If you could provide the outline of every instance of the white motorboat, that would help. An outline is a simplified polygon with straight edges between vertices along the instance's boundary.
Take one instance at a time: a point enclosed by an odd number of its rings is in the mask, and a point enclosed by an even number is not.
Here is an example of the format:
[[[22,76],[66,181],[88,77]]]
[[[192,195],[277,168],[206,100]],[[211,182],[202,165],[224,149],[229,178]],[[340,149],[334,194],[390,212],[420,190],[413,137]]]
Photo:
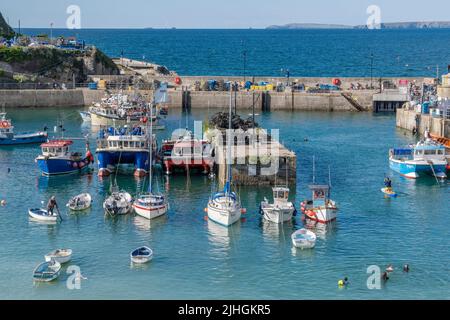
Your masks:
[[[28,212],[30,217],[37,220],[47,222],[57,222],[59,215],[56,213],[49,213],[47,210],[43,209],[29,209],[29,211]]]
[[[78,195],[69,200],[69,201],[66,206],[70,208],[70,210],[75,211],[82,211],[87,209],[91,207],[92,203],[92,198],[89,193],[85,193]]]
[[[295,207],[293,203],[288,201],[289,194],[290,190],[286,187],[276,187],[272,189],[273,191],[273,195],[274,203],[269,203],[269,201],[265,198],[263,202],[261,202],[261,212],[263,215],[264,219],[276,223],[282,223],[290,221],[293,217],[295,212]]]
[[[293,245],[297,248],[304,249],[311,249],[315,247],[315,245],[317,237],[315,233],[306,229],[302,229],[293,233],[291,237]]]
[[[149,248],[144,246],[136,249],[131,252],[130,255],[131,262],[137,264],[144,264],[150,262],[153,258],[153,251]]]
[[[50,282],[58,278],[60,274],[61,270],[61,264],[55,260],[51,260],[51,261],[41,263],[34,269],[33,274],[33,280],[39,282]]]
[[[56,261],[61,264],[64,264],[70,261],[72,257],[72,250],[70,249],[57,249],[45,255],[45,261],[48,262],[52,260]]]

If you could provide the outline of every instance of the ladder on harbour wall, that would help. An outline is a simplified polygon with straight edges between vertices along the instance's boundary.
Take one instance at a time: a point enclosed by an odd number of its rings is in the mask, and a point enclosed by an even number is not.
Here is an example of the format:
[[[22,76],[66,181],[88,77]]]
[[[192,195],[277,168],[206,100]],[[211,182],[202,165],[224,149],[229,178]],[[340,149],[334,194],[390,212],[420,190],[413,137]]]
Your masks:
[[[350,93],[341,92],[341,94],[356,110],[360,112],[367,111],[367,109],[360,104]]]
[[[269,92],[265,91],[267,92],[261,92],[262,104],[262,111],[265,112],[270,112],[271,101],[271,97]]]
[[[191,107],[191,99],[190,90],[189,92],[188,88],[183,88],[182,95],[182,109],[185,111],[189,111]]]

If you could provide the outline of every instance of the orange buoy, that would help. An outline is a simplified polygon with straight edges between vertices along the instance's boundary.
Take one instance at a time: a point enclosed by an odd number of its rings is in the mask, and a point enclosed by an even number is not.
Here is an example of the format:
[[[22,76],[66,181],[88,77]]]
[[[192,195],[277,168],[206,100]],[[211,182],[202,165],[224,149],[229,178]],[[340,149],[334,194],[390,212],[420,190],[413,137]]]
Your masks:
[[[208,221],[208,216],[204,216],[204,220],[207,221]]]
[[[247,212],[246,208],[242,208],[241,210],[241,214],[246,214]]]
[[[206,208],[204,208],[204,212],[207,213],[208,211],[208,209]]]
[[[175,80],[175,84],[179,85],[182,84],[182,81],[180,77],[176,77]]]

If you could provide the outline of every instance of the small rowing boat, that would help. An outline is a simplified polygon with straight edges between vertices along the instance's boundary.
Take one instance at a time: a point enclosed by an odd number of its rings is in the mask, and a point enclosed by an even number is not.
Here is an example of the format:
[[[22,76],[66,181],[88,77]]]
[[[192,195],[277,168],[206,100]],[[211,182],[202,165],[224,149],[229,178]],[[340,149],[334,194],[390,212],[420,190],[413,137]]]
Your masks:
[[[92,199],[90,195],[91,194],[85,193],[78,195],[69,200],[69,201],[66,206],[71,210],[74,211],[82,211],[87,209],[91,207],[92,203]]]
[[[52,260],[56,261],[61,264],[64,264],[70,261],[72,257],[72,250],[70,249],[57,249],[53,251],[52,251],[46,255],[45,256],[45,261],[48,262]]]
[[[132,262],[132,263],[139,264],[144,264],[150,262],[153,258],[153,251],[149,248],[144,246],[136,249],[130,253],[130,258]]]
[[[58,216],[58,214],[54,213],[53,214],[44,209],[29,209],[29,216],[37,220],[47,222],[57,222]]]
[[[317,238],[315,233],[306,229],[302,229],[293,233],[291,237],[293,245],[297,248],[304,249],[311,249],[315,247],[316,239]]]
[[[111,196],[107,198],[103,204],[103,207],[106,213],[112,216],[123,215],[130,213],[133,207],[133,198],[129,193],[121,191],[122,192],[113,192]]]
[[[33,280],[39,282],[49,282],[54,280],[58,278],[60,274],[61,268],[61,264],[55,260],[51,260],[51,261],[41,263],[34,269],[33,274]]]

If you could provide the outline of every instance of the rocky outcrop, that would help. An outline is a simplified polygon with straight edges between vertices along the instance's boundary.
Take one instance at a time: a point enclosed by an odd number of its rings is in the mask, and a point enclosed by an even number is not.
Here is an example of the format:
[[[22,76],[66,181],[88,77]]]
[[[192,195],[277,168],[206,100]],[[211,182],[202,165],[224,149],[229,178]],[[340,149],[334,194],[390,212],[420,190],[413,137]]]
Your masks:
[[[1,13],[0,14],[0,38],[2,37],[8,39],[12,38],[15,34],[14,30],[10,27],[3,17]]]
[[[55,48],[42,46],[43,47],[0,47],[0,68],[6,72],[17,77],[17,74],[21,75],[26,78],[24,81],[38,81],[41,79],[52,79],[56,81],[67,82],[72,82],[73,78],[79,83],[87,80],[89,75],[114,75],[119,74],[119,70],[112,60],[96,48],[91,48],[85,51],[64,50]]]

